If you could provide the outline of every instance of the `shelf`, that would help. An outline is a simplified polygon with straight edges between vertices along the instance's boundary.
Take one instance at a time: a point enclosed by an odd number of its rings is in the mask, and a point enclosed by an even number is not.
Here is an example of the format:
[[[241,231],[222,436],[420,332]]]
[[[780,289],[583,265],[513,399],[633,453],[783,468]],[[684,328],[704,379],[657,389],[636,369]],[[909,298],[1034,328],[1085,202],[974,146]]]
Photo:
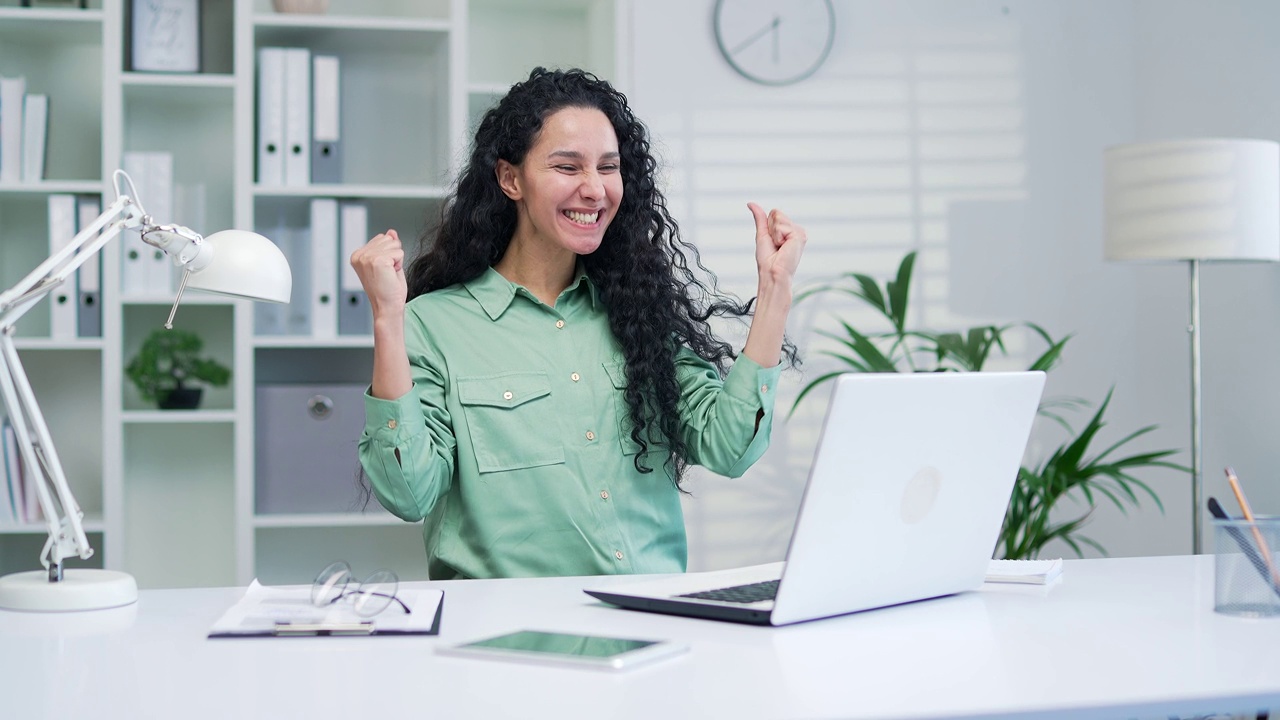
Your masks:
[[[95,9],[51,9],[0,7],[0,44],[10,41],[72,43],[101,42],[103,17],[103,11]]]
[[[352,30],[390,32],[421,33],[446,33],[452,28],[452,22],[443,19],[345,16],[337,15],[294,14],[260,14],[254,16],[254,26],[260,33],[272,29],[334,30],[345,31]]]
[[[254,516],[253,525],[257,528],[301,528],[401,526],[408,523],[377,507],[373,512],[367,513],[351,512],[347,513],[299,514],[260,514]]]
[[[330,348],[370,348],[374,345],[372,336],[363,335],[357,336],[353,335],[327,339],[319,339],[306,336],[255,336],[253,342],[255,348],[313,348],[317,349]]]
[[[304,186],[265,187],[258,185],[254,185],[254,195],[259,198],[282,197],[307,197],[360,198],[393,199],[443,199],[447,192],[442,186],[420,185],[411,185],[337,184],[333,185],[313,184]]]
[[[15,184],[9,183],[0,184],[0,195],[11,194],[18,195],[22,194],[31,195],[63,193],[80,194],[100,194],[104,192],[105,184],[100,180],[44,180],[33,183],[29,182]]]
[[[215,73],[161,73],[139,72],[124,72],[122,76],[122,83],[126,86],[152,86],[198,88],[234,88],[235,79],[234,75]]]
[[[197,305],[231,305],[237,302],[235,298],[188,289],[182,296],[177,316],[175,318],[175,327],[182,314],[182,307]],[[155,305],[172,306],[174,302],[174,296],[157,296],[128,294],[121,296],[120,302],[125,305]]]
[[[46,526],[42,523],[25,523],[17,525],[0,525],[0,535],[33,535],[46,536],[48,531]],[[104,523],[100,515],[86,515],[82,522],[83,529],[88,533],[99,533],[103,531]]]
[[[19,337],[14,339],[16,348],[20,351],[64,351],[68,350],[79,351],[101,351],[104,344],[102,338],[86,338],[70,340],[57,340],[49,338],[35,337]]]
[[[161,424],[165,425],[182,424],[200,424],[233,423],[237,420],[237,413],[233,410],[127,410],[122,412],[122,421],[128,424]]]

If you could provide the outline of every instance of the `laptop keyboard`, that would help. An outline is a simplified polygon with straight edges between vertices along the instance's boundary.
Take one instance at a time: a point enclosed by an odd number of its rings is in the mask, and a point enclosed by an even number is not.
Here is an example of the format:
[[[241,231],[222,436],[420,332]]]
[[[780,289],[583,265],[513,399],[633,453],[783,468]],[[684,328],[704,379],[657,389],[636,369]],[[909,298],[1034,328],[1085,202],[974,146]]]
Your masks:
[[[773,580],[718,589],[685,594],[678,596],[683,597],[745,604],[775,599],[779,580]]]

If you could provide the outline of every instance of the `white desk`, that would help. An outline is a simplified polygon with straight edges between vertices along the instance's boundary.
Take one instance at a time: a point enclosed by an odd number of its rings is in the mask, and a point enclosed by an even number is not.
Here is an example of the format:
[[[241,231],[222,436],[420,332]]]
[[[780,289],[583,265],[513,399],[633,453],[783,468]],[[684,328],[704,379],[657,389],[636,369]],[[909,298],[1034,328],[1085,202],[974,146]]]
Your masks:
[[[1280,707],[1280,620],[1240,620],[1212,613],[1212,557],[1208,556],[1068,561],[1061,581],[1048,590],[980,592],[782,628],[761,628],[624,611],[601,605],[579,591],[600,578],[435,582],[447,592],[439,637],[205,639],[210,624],[244,592],[237,588],[144,591],[132,608],[78,615],[38,615],[0,611],[0,716],[7,718],[227,718],[231,717],[494,718],[514,717],[651,718],[918,717],[1015,714],[1048,717],[1147,717]],[[675,639],[691,645],[693,651],[677,659],[619,674],[437,656],[435,647],[522,628]]]

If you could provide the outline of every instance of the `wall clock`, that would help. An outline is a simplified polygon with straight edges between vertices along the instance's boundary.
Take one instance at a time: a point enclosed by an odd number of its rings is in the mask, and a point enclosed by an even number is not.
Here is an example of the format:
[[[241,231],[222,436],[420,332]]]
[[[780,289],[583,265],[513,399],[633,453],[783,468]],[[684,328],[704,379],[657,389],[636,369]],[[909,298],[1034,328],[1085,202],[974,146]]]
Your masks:
[[[768,85],[786,85],[798,82],[812,75],[827,58],[833,45],[835,28],[835,15],[831,0],[716,0],[713,22],[716,40],[720,53],[738,73],[753,81]]]

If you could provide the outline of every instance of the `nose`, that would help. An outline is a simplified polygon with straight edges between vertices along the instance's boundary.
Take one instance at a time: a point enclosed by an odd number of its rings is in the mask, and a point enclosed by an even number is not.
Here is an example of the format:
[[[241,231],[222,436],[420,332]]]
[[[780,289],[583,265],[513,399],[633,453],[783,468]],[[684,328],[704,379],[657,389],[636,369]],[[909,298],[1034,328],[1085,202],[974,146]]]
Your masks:
[[[581,195],[584,199],[596,200],[604,196],[605,192],[603,179],[599,173],[594,171],[587,171],[583,175],[579,191]]]

